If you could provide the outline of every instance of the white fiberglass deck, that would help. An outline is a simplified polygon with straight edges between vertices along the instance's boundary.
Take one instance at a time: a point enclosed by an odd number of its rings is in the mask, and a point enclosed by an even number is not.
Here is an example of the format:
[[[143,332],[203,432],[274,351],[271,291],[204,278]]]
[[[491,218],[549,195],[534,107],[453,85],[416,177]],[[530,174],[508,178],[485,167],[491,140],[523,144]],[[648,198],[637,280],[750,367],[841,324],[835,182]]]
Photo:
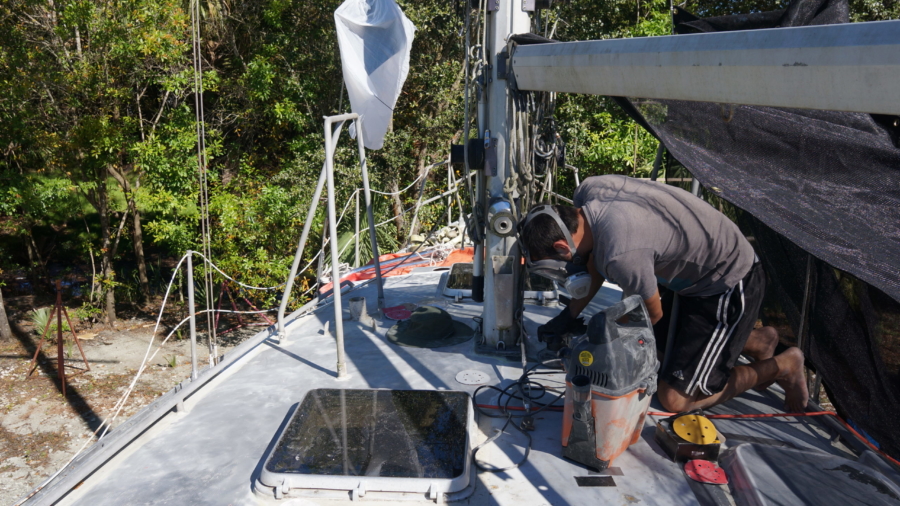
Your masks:
[[[329,305],[289,323],[286,343],[262,342],[185,401],[187,412],[168,414],[65,497],[61,504],[102,505],[143,504],[276,504],[287,505],[349,502],[349,494],[320,499],[289,497],[280,501],[252,491],[265,455],[298,403],[313,388],[355,388],[475,390],[454,380],[458,372],[471,368],[488,374],[493,384],[508,384],[521,376],[521,363],[474,354],[473,341],[435,350],[399,347],[388,343],[385,334],[393,321],[381,320],[374,332],[361,329],[357,322],[344,322],[349,379],[336,380],[334,339],[322,328],[332,326],[333,308]],[[574,477],[596,474],[561,457],[560,430],[562,413],[545,411],[537,416],[530,459],[519,469],[495,474],[478,471],[468,504],[520,505],[525,504],[579,505],[614,504],[730,504],[727,487],[690,484],[679,466],[668,460],[653,439],[653,422],[649,417],[641,440],[612,463],[615,486],[578,487]],[[844,446],[830,444],[831,434],[814,419],[776,421],[717,421],[718,429],[734,442],[776,440],[801,448],[813,448],[852,458]],[[436,294],[441,272],[423,272],[385,279],[386,305],[408,303],[437,305],[471,326],[472,317],[481,315],[481,306],[470,302],[455,303]],[[502,467],[522,457],[524,438],[517,431],[512,431],[478,453],[479,461]],[[712,411],[717,412],[777,412],[781,402],[775,393],[750,392]],[[557,313],[560,309],[527,305],[527,330],[533,337],[536,327]],[[591,313],[620,299],[620,291],[607,285],[591,305]],[[482,416],[478,422],[482,440],[504,421]],[[365,296],[371,312],[376,300],[373,283],[353,291],[353,296]],[[548,386],[563,385],[563,373],[539,377]],[[495,396],[485,392],[478,403],[493,403]],[[425,502],[424,495],[411,499]]]

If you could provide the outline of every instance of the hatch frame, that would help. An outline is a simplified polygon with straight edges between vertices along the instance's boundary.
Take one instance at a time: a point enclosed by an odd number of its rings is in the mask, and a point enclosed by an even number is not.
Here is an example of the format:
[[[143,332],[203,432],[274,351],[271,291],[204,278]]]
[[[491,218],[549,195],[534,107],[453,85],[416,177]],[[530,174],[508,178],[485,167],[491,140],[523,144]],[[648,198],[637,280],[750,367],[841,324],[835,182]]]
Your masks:
[[[318,390],[333,390],[333,388],[309,390],[298,403],[287,421],[280,429],[274,444],[268,448],[263,458],[263,464],[257,482],[261,486],[272,491],[277,499],[302,491],[310,492],[319,491],[349,491],[354,498],[364,497],[367,492],[406,493],[424,493],[428,499],[434,500],[440,497],[464,491],[471,486],[473,471],[472,458],[476,426],[472,399],[468,392],[456,390],[441,390],[442,393],[458,393],[466,396],[465,432],[466,438],[464,445],[465,455],[462,472],[454,478],[431,478],[333,475],[274,472],[268,469],[270,462],[286,435],[290,426],[301,413],[300,407],[309,395]],[[362,392],[385,391],[411,391],[434,392],[433,390],[372,388],[374,389],[341,389]]]

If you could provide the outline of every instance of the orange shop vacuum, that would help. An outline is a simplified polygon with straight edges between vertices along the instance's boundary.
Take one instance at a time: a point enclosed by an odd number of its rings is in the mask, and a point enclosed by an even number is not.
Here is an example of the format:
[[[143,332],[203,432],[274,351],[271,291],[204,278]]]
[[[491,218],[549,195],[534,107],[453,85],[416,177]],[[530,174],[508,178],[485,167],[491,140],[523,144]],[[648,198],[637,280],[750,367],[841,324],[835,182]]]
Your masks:
[[[563,456],[598,471],[606,469],[614,459],[639,439],[652,394],[656,391],[658,364],[654,334],[647,310],[639,295],[633,295],[591,317],[586,334],[572,341],[570,349],[561,351],[566,367],[566,388],[562,434]]]

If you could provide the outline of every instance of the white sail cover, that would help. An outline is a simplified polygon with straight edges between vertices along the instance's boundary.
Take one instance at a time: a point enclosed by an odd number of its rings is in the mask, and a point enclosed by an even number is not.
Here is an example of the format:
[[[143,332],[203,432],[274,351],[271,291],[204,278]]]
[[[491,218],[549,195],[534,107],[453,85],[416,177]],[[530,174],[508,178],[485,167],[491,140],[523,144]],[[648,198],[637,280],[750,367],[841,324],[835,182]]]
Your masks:
[[[415,27],[393,0],[346,0],[335,12],[335,18],[344,78],[353,112],[359,114],[362,120],[364,145],[370,149],[380,149],[390,124],[393,110],[409,70],[409,60]],[[351,128],[351,135],[357,133]]]

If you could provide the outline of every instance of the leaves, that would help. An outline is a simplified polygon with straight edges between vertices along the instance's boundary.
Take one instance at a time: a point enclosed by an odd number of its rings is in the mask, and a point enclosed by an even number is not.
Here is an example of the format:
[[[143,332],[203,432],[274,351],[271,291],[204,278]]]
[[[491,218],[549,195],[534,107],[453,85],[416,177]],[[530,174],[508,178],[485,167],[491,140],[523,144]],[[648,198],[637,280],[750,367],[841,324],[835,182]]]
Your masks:
[[[22,246],[32,239],[45,261],[88,263],[102,245],[98,214],[103,193],[113,215],[105,233],[112,235],[131,197],[147,232],[148,248],[160,256],[180,256],[186,249],[201,249],[200,220],[195,78],[188,1],[157,0],[8,0],[0,5],[0,143],[0,216],[10,240],[0,241],[0,258],[25,266],[29,261]],[[341,1],[261,0],[200,0],[200,44],[213,258],[225,271],[252,285],[269,286],[284,282],[324,158],[322,117],[351,110],[343,86],[332,14]],[[462,125],[463,8],[449,1],[398,1],[417,28],[408,76],[383,150],[366,153],[373,189],[406,188],[430,164],[447,158],[451,142],[459,142]],[[655,157],[657,143],[606,97],[560,95],[554,120],[567,147],[567,162],[580,168],[582,177],[607,173],[647,175]],[[665,35],[671,31],[667,0],[578,0],[542,12],[532,25],[563,41]],[[362,186],[355,143],[343,136],[335,157],[338,209]],[[782,0],[690,0],[684,7],[702,16],[784,8]],[[900,13],[896,0],[853,0],[853,20],[896,18]],[[375,221],[394,219],[394,207],[405,209],[415,205],[421,186],[417,183],[394,199],[375,195]],[[445,202],[440,200],[419,211],[423,232],[446,220]],[[304,258],[310,258],[322,242],[325,198],[320,203]],[[344,261],[352,259],[353,205],[338,232]],[[391,223],[378,231],[383,250],[395,249],[408,233]],[[426,197],[446,189],[445,170],[431,172],[424,183]],[[565,194],[574,190],[573,174],[562,170],[555,187]],[[366,233],[360,238],[363,262],[371,255]],[[130,259],[127,247],[118,248],[119,258]]]

